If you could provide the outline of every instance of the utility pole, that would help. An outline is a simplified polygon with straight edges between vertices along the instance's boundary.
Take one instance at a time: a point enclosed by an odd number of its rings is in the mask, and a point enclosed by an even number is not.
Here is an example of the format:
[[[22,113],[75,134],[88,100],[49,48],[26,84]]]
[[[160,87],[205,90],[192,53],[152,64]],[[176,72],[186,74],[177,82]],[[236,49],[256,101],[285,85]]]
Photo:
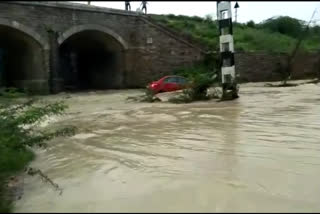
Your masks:
[[[237,10],[239,7],[239,5],[237,1],[234,7],[235,9],[235,23],[237,23]]]
[[[303,40],[304,40],[307,35],[307,33],[314,17],[317,11],[317,9],[315,9],[307,25],[301,35],[300,35],[294,48],[289,56],[288,55],[286,67],[284,73],[285,71],[285,77],[283,80],[283,85],[287,85],[287,82],[290,78],[291,80],[292,70],[292,66],[298,51],[301,45]]]
[[[233,31],[232,20],[231,1],[217,1],[217,17],[220,35],[219,39],[220,47],[221,69],[221,77],[223,94],[222,95],[222,99],[228,98],[230,94],[233,99],[238,98],[238,91],[239,87],[237,83],[237,77],[240,75],[235,71],[234,48]]]

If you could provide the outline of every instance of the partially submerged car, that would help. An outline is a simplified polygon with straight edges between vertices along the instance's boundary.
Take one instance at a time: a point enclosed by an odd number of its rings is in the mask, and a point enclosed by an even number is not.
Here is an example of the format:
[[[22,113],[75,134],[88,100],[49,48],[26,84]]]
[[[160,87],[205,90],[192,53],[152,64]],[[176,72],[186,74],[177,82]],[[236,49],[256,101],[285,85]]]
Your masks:
[[[174,91],[184,89],[190,87],[190,84],[187,79],[181,76],[171,75],[170,76],[166,76],[160,79],[149,84],[147,87],[150,90],[155,94],[157,93]]]

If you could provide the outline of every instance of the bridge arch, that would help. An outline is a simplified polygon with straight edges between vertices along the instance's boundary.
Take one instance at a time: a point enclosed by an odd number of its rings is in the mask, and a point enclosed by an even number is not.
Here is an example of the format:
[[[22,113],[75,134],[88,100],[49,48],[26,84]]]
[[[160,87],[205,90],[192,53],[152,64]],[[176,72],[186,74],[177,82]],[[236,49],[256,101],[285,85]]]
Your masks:
[[[49,49],[49,45],[48,41],[45,40],[41,35],[37,33],[32,29],[18,22],[13,20],[13,21],[11,20],[0,18],[0,26],[6,26],[12,28],[13,28],[22,32],[26,34],[31,37],[41,45],[44,50],[48,50]]]
[[[111,30],[102,26],[90,24],[86,25],[75,26],[60,35],[58,38],[60,62],[59,76],[63,79],[64,84],[64,89],[79,90],[104,89],[114,89],[124,87],[125,59],[125,53],[128,48],[127,44],[122,37]]]
[[[0,87],[13,87],[23,89],[27,89],[35,92],[46,93],[48,89],[48,77],[49,75],[45,66],[45,53],[49,48],[48,42],[39,34],[30,28],[18,22],[11,20],[0,18]]]
[[[61,34],[58,38],[58,44],[60,45],[66,40],[73,35],[80,32],[84,31],[93,30],[102,32],[111,36],[119,42],[123,47],[126,51],[128,48],[128,46],[124,39],[118,34],[116,33],[112,30],[106,27],[100,25],[90,24],[84,24],[86,25],[81,25],[75,26],[67,30]]]

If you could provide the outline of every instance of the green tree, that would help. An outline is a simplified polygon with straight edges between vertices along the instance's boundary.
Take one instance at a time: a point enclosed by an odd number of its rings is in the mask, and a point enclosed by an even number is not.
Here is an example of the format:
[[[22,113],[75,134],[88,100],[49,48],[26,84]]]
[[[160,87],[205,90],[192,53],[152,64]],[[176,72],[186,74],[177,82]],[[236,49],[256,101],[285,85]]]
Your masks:
[[[251,20],[246,23],[247,27],[254,28],[255,28],[255,22],[252,20]]]
[[[302,35],[304,27],[305,27],[305,22],[288,16],[282,16],[278,17],[275,17],[268,19],[260,24],[260,27],[266,29],[270,30],[272,32],[277,32],[293,37],[298,37]]]

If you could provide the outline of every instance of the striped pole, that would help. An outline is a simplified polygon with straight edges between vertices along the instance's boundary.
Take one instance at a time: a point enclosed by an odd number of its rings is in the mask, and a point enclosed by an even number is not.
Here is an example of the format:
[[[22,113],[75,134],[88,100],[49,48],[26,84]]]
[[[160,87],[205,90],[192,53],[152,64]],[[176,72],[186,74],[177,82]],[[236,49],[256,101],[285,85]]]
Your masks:
[[[220,38],[219,36],[221,63],[221,75],[223,94],[223,98],[229,93],[231,92],[232,98],[238,98],[238,90],[237,79],[238,75],[235,70],[234,50],[233,29],[232,22],[231,1],[217,1],[217,16]]]

